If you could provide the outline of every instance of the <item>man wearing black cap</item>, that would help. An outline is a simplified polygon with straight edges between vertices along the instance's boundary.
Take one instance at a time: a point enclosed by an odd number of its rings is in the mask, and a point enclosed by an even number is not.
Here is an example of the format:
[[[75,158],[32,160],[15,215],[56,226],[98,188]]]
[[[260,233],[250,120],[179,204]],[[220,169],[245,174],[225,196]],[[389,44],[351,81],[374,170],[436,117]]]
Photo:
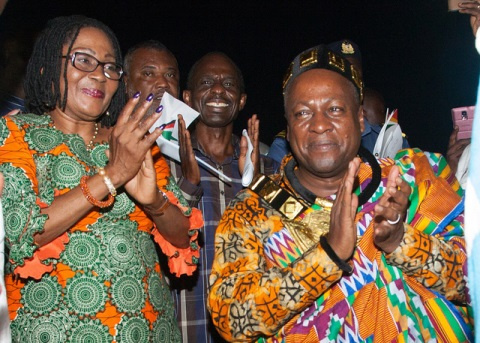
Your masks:
[[[364,123],[362,109],[363,84],[358,70],[344,58],[322,45],[300,53],[288,68],[283,87],[285,111],[288,124],[287,135],[294,155],[285,159],[280,174],[270,177],[260,175],[230,203],[216,231],[215,258],[210,279],[209,307],[214,325],[224,338],[231,341],[293,342],[356,341],[462,342],[472,340],[472,325],[467,317],[465,263],[465,243],[462,236],[463,211],[458,182],[449,183],[451,173],[442,156],[414,150],[404,150],[397,160],[383,159],[378,162],[360,143]]]
[[[363,79],[362,57],[361,52],[357,44],[348,39],[338,40],[327,45],[327,48],[344,58],[354,66]],[[271,145],[267,156],[279,162],[281,162],[284,156],[286,156],[291,150],[288,142],[285,136],[285,129],[275,136],[275,138]],[[361,145],[371,152],[374,150],[377,139],[382,128],[382,125],[370,123],[367,118],[364,122],[365,129],[362,133]],[[402,148],[408,148],[409,144],[405,137],[403,140]],[[383,113],[383,117],[385,117],[385,113]]]

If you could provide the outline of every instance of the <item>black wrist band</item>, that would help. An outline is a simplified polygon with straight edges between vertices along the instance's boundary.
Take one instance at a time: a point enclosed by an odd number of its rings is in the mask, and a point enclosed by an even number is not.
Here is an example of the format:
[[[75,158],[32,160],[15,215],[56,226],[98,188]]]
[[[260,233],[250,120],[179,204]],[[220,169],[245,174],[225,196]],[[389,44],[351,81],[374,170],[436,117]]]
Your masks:
[[[350,275],[353,271],[353,267],[345,261],[339,258],[327,241],[326,237],[327,236],[323,235],[320,238],[320,244],[321,246],[333,262],[344,272]]]

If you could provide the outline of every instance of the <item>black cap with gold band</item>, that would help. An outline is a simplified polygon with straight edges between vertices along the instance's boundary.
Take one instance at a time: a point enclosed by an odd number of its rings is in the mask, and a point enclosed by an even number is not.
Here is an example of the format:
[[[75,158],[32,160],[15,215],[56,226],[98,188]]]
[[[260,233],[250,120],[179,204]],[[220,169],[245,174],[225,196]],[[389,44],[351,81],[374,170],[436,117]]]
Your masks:
[[[289,84],[299,75],[311,69],[327,69],[339,73],[353,83],[359,93],[360,101],[363,101],[363,82],[360,74],[356,67],[343,57],[327,48],[325,45],[318,45],[303,52],[296,56],[288,68],[283,83],[283,93],[284,93]]]

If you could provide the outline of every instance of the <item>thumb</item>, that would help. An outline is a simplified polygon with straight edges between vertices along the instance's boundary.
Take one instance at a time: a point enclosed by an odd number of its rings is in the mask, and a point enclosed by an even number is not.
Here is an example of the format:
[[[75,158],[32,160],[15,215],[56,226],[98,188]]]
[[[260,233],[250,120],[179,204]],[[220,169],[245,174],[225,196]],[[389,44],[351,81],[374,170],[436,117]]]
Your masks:
[[[242,136],[240,142],[240,157],[241,157],[245,158],[248,150],[248,145],[246,137]]]
[[[248,146],[246,137],[242,136],[240,140],[240,149],[239,162],[239,166],[240,174],[243,175],[243,170],[245,165],[246,155],[248,150]]]
[[[150,169],[154,169],[153,157],[151,151],[152,150],[148,150],[145,156],[145,158],[143,164],[146,168]]]

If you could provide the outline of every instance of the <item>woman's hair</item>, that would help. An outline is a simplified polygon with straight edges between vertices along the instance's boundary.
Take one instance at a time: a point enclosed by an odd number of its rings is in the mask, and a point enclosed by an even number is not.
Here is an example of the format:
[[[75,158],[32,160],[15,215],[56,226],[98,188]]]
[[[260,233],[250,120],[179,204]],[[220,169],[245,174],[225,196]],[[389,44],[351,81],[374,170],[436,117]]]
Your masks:
[[[65,110],[68,95],[67,66],[71,59],[61,59],[63,46],[68,43],[68,49],[66,55],[70,55],[72,47],[81,29],[87,27],[97,28],[105,33],[109,39],[114,49],[116,63],[122,64],[121,50],[117,38],[110,28],[98,20],[78,15],[58,17],[49,21],[46,27],[39,36],[35,43],[27,68],[24,84],[26,106],[29,111],[39,115],[52,111],[57,106],[63,110]],[[101,124],[108,127],[113,125],[125,102],[125,96],[124,83],[119,79],[119,87],[114,95],[108,108],[109,116],[103,115],[100,120]],[[62,98],[60,90],[60,77],[64,78],[64,90]],[[64,67],[62,71],[62,60]]]

